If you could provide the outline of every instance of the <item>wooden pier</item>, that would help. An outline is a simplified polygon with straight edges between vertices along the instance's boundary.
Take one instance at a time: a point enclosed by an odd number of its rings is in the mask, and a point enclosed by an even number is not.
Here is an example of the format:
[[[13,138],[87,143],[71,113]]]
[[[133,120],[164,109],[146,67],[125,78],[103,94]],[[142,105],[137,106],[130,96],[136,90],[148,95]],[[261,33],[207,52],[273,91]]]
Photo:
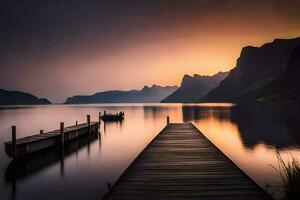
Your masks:
[[[60,129],[44,133],[43,131],[40,131],[40,134],[37,134],[30,136],[22,138],[16,139],[16,128],[14,125],[12,128],[12,140],[5,143],[5,151],[7,155],[13,158],[21,157],[27,155],[32,154],[51,147],[56,146],[64,146],[64,144],[76,139],[84,135],[88,135],[89,134],[98,132],[99,126],[99,122],[90,122],[90,118],[88,114],[87,119],[87,123],[78,124],[76,121],[76,125],[65,127],[63,122],[60,123]]]
[[[152,140],[152,141],[140,154],[120,177],[112,187],[109,185],[109,190],[104,199],[197,199],[204,200],[208,199],[213,200],[262,200],[273,199],[226,156],[212,143],[191,123],[169,124]]]

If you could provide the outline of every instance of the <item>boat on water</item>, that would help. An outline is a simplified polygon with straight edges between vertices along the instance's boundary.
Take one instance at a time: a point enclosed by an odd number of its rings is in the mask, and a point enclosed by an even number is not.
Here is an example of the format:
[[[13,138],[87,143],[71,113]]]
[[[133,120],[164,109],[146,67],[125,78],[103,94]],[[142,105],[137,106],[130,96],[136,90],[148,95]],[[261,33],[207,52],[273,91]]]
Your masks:
[[[106,113],[104,110],[104,114],[101,116],[100,117],[101,120],[105,122],[108,121],[122,121],[124,118],[124,112],[122,111],[118,113],[114,114],[110,113]]]

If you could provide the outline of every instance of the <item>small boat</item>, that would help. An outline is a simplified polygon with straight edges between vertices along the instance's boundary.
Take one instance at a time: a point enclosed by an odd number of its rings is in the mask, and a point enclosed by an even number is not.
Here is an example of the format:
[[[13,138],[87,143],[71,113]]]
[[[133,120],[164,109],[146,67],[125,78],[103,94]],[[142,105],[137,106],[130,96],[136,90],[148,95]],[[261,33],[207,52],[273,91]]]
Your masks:
[[[114,114],[110,113],[106,113],[104,110],[104,115],[100,116],[100,119],[105,122],[108,121],[122,121],[124,118],[124,112],[122,111],[118,113]]]

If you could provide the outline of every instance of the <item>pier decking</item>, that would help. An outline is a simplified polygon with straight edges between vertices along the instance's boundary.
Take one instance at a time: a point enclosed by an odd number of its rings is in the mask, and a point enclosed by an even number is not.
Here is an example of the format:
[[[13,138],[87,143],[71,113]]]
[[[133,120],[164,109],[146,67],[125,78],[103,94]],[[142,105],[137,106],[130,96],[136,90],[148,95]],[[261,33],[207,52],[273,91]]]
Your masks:
[[[7,155],[11,157],[19,157],[34,153],[54,146],[63,145],[65,143],[80,137],[84,135],[92,132],[94,133],[98,131],[98,126],[99,126],[98,122],[90,122],[86,123],[78,124],[63,128],[63,122],[61,125],[61,129],[59,130],[49,131],[51,132],[37,134],[22,138],[6,142],[5,143],[5,150]]]
[[[121,176],[103,199],[190,199],[233,200],[256,200],[271,199],[267,193],[263,190],[242,171],[212,143],[191,123],[183,123],[177,124],[173,123],[166,126],[141,153]]]

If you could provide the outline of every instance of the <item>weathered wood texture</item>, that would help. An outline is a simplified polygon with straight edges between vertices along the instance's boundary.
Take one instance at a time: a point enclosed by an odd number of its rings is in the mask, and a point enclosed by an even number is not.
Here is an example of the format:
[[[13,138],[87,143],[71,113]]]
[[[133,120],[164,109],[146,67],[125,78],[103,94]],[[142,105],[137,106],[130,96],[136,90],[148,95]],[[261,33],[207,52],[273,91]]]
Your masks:
[[[243,172],[227,157],[214,145],[191,123],[186,123],[176,124],[172,123],[167,125],[141,153],[123,174],[112,188],[103,199],[190,199],[233,200],[237,199],[242,200],[254,200],[271,199],[265,191],[263,190]]]
[[[55,130],[46,133],[38,134],[22,138],[17,139],[16,142],[16,157],[18,157],[33,153],[53,146],[60,145],[61,145],[61,140],[60,136],[61,136],[60,130]],[[64,128],[64,142],[67,142],[89,133],[89,128],[88,123],[82,123],[84,124],[80,124]],[[13,157],[13,145],[12,141],[7,141],[9,142],[5,142],[5,150],[7,155],[11,157]],[[92,122],[93,123],[90,123],[92,133],[93,132],[97,132],[98,130],[98,122]]]

